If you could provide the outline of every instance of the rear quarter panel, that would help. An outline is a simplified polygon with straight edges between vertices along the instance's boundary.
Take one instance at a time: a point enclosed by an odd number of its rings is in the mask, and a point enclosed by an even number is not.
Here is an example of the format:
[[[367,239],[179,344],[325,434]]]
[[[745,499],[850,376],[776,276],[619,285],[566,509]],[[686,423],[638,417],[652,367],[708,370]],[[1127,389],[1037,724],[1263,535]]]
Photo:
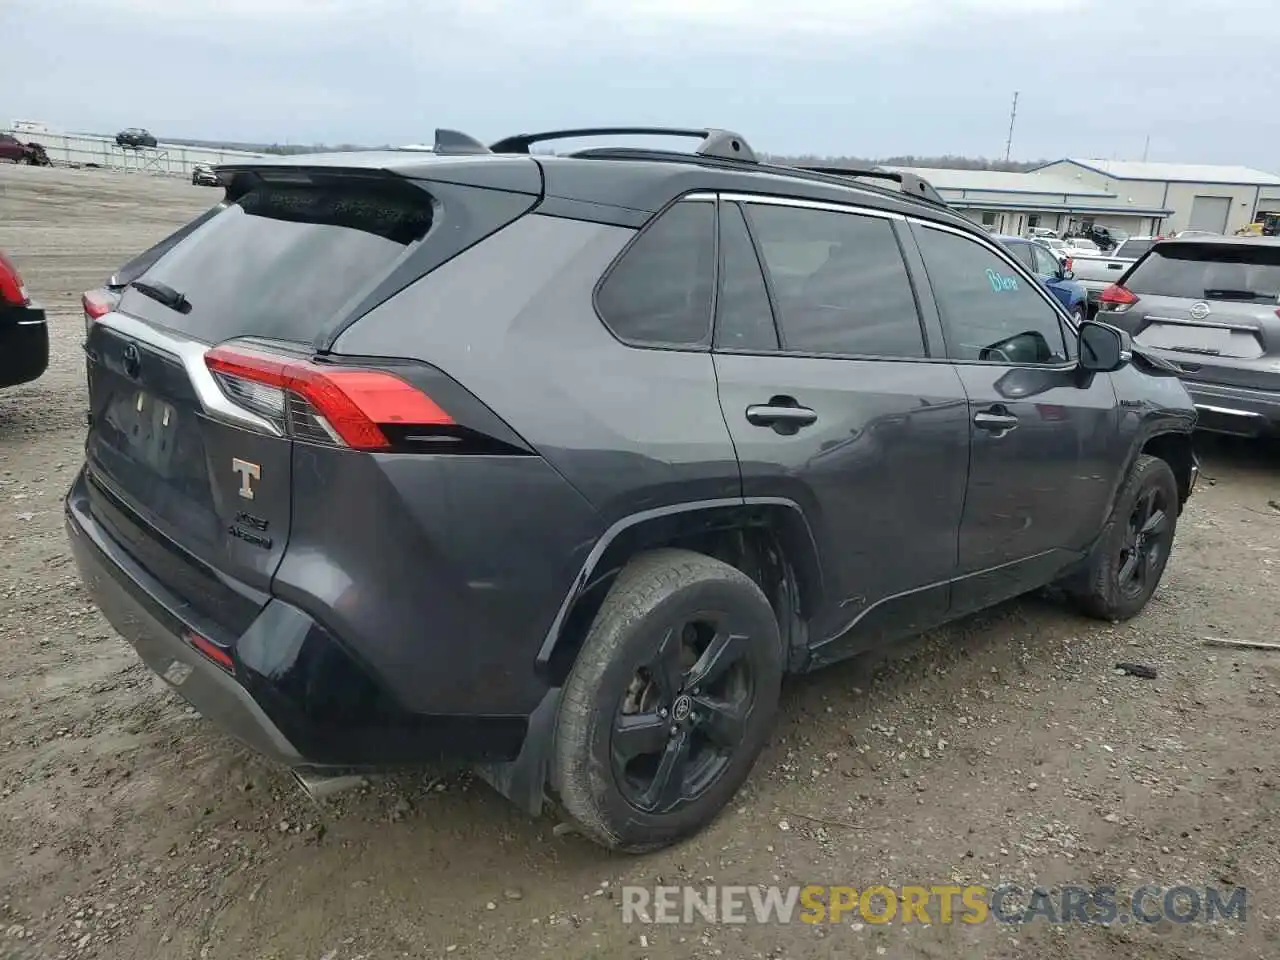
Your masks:
[[[591,295],[598,279],[634,233],[629,229],[534,214],[521,219],[440,268],[357,323],[334,343],[336,352],[378,356],[410,356],[434,364],[469,389],[549,461],[598,511],[605,526],[632,513],[682,502],[737,497],[741,492],[737,458],[719,404],[711,353],[629,347],[616,340],[595,313]]]

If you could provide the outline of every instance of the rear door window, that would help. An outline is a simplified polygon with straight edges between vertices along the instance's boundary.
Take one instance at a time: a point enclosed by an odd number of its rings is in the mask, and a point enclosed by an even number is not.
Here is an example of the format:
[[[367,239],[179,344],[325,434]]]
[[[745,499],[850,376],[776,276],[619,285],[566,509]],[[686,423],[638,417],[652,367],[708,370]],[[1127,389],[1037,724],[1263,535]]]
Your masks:
[[[1060,268],[1060,264],[1054,255],[1048,251],[1037,246],[1027,245],[1032,252],[1032,271],[1040,275],[1050,277],[1056,276]]]
[[[852,213],[749,202],[745,207],[771,285],[784,350],[791,352],[896,358],[920,358],[927,355],[914,291],[891,222],[881,218]]]
[[[1273,304],[1280,303],[1280,247],[1267,244],[1204,244],[1164,242],[1156,245],[1147,257],[1134,267],[1124,282],[1125,286],[1135,294],[1183,298]]]
[[[352,178],[337,178],[323,183],[259,183],[203,223],[150,266],[142,276],[149,285],[164,284],[185,297],[190,309],[173,310],[134,289],[127,290],[120,309],[211,343],[242,336],[309,342],[350,299],[384,277],[406,252],[407,248],[424,237],[432,223],[431,197],[419,187],[404,181],[377,182]]]
[[[1035,271],[1035,266],[1033,250],[1036,245],[1028,243],[1014,243],[1007,245],[1016,258],[1025,266],[1029,269]]]
[[[596,296],[597,311],[615,336],[627,342],[658,345],[709,345],[715,272],[715,203],[709,200],[686,200],[677,203],[644,229],[605,276]]]

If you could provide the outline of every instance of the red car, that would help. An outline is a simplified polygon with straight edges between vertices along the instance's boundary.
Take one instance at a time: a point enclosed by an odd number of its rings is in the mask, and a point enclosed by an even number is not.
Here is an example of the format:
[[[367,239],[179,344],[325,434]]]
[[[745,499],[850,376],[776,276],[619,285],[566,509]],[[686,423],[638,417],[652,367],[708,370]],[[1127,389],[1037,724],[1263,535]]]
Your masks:
[[[30,165],[45,166],[49,165],[49,160],[45,150],[42,145],[35,143],[24,144],[10,134],[0,134],[0,162],[26,163]]]
[[[48,333],[44,308],[32,302],[14,264],[0,250],[0,387],[7,387],[35,380],[45,372],[48,362]]]

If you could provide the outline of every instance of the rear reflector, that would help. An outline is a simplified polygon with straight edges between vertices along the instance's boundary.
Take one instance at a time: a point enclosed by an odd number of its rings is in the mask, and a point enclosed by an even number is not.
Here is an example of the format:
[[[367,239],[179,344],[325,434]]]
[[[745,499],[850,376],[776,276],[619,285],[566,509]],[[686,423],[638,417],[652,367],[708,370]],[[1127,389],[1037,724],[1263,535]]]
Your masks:
[[[187,632],[184,637],[195,649],[207,658],[230,672],[234,672],[233,660],[228,652],[208,639],[193,632]]]
[[[4,254],[0,252],[0,301],[14,306],[26,306],[30,301],[25,286],[15,266]]]
[[[388,371],[333,366],[237,346],[222,345],[211,349],[205,355],[206,366],[214,373],[229,399],[280,424],[291,437],[317,442],[327,442],[360,450],[389,450],[394,446],[381,427],[450,426],[456,422],[425,393]]]

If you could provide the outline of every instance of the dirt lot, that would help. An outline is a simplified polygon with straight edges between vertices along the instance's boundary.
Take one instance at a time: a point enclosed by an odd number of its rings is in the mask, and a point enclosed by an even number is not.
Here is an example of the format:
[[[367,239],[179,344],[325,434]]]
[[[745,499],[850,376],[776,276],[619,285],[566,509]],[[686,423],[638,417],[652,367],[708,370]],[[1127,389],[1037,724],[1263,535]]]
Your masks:
[[[790,683],[777,733],[738,803],[707,833],[680,848],[639,859],[611,857],[545,820],[532,822],[469,775],[392,777],[319,806],[198,717],[148,673],[87,602],[64,544],[61,500],[81,457],[85,408],[78,293],[215,199],[215,191],[138,175],[0,167],[0,241],[51,313],[53,364],[44,379],[0,394],[0,676],[0,957],[223,958],[563,957],[799,957],[1274,958],[1280,955],[1280,826],[1276,738],[1280,704],[1280,653],[1204,647],[1201,636],[1280,639],[1280,509],[1280,452],[1254,444],[1204,441],[1205,482],[1182,519],[1174,560],[1152,607],[1132,624],[1112,627],[1080,619],[1049,599],[1029,598],[937,633],[890,660],[854,662]],[[622,884],[994,884],[1241,885],[1250,889],[1246,923],[1092,925],[906,925],[624,925],[617,892]],[[1115,674],[1116,661],[1141,661],[1159,669],[1155,681]]]

